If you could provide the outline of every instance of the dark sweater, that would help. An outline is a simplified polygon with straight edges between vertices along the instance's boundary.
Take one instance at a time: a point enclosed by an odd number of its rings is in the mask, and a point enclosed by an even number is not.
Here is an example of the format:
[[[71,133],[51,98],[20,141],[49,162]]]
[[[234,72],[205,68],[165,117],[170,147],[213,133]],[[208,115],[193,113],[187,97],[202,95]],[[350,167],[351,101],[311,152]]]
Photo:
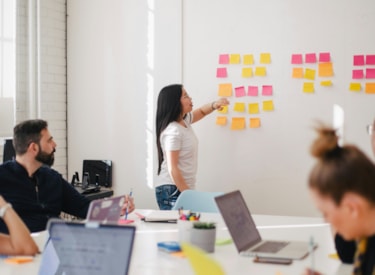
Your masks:
[[[8,161],[0,166],[0,193],[12,206],[27,226],[31,232],[35,232],[45,230],[47,222],[51,217],[59,217],[61,211],[81,218],[85,218],[87,213],[90,202],[88,199],[75,190],[75,188],[64,179],[61,174],[47,166],[43,166],[36,171],[31,179],[25,168],[15,161]],[[7,228],[2,220],[0,220],[0,232],[7,232]]]

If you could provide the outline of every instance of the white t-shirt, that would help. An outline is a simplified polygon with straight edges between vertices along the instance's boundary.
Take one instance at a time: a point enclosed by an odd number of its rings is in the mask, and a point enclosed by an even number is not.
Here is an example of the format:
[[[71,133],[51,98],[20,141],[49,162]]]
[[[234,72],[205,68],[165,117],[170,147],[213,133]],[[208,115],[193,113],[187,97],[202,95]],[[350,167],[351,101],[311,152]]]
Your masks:
[[[166,156],[166,151],[180,151],[179,154],[178,166],[186,183],[191,189],[195,189],[197,166],[198,140],[191,126],[193,115],[192,113],[188,113],[184,120],[186,127],[182,126],[177,122],[171,122],[161,134],[160,141],[164,157],[161,167],[160,175],[157,178],[156,186],[168,184],[175,184],[168,171]]]

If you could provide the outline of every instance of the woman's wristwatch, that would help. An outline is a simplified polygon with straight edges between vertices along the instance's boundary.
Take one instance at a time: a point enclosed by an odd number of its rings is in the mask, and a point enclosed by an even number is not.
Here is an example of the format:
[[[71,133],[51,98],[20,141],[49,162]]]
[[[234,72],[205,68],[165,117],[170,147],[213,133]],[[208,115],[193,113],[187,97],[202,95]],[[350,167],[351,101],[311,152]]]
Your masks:
[[[1,207],[0,210],[0,218],[3,218],[8,208],[10,208],[13,206],[9,203],[7,203]]]

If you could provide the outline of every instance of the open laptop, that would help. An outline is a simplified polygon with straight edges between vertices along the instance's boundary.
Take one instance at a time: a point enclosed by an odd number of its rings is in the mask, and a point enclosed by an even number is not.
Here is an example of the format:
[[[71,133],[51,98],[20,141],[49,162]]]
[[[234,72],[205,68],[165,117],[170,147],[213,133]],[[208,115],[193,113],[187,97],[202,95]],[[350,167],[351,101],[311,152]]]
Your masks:
[[[121,210],[125,200],[125,195],[114,197],[97,200],[91,201],[88,212],[86,217],[87,221],[93,221],[103,223],[108,223],[117,224],[120,218]]]
[[[312,248],[309,242],[287,241],[272,241],[262,240],[262,239],[242,195],[239,190],[215,197],[215,200],[229,231],[238,251],[241,255],[248,256],[267,257],[285,259],[302,259],[307,255]]]
[[[59,274],[82,275],[94,275],[111,274],[128,275],[135,234],[135,227],[131,226],[107,225],[92,222],[88,223],[70,222],[57,219],[51,219],[47,225],[49,236],[43,252],[39,271],[39,275]]]

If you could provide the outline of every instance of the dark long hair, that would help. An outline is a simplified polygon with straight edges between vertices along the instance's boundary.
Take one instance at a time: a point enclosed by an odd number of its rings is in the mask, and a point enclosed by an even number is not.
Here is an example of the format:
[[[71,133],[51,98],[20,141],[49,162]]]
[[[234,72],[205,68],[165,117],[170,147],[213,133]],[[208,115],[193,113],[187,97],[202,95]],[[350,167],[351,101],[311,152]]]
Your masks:
[[[170,123],[174,121],[178,121],[182,113],[181,99],[183,86],[180,84],[175,84],[164,87],[159,94],[157,103],[156,120],[156,142],[158,153],[158,176],[161,170],[161,165],[164,159],[164,158],[160,142],[160,136],[163,131],[168,125]]]

